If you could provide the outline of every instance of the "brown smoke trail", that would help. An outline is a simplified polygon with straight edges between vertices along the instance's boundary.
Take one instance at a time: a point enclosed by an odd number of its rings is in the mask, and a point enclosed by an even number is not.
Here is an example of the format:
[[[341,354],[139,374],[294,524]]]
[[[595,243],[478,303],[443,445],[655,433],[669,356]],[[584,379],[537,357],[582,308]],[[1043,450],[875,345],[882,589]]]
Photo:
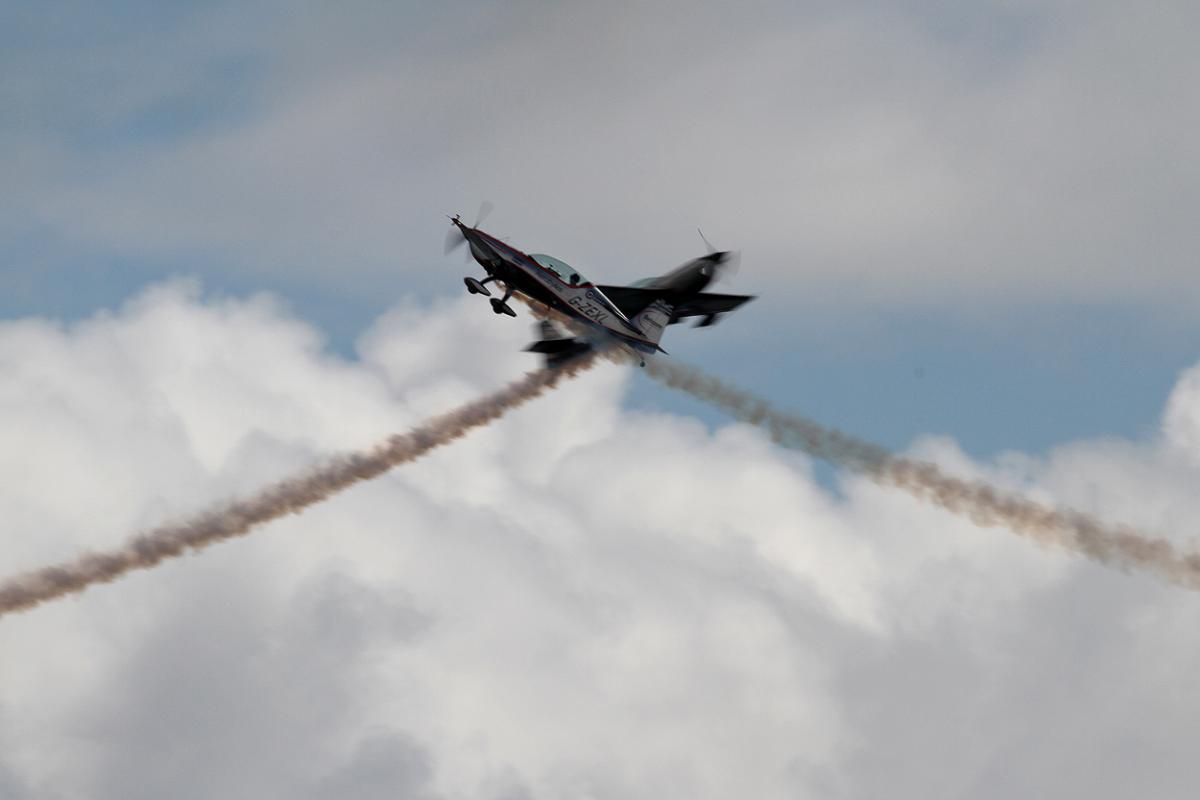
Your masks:
[[[94,584],[113,581],[131,570],[151,568],[161,562],[249,532],[254,527],[283,516],[299,512],[359,482],[372,479],[398,465],[418,458],[431,450],[451,442],[554,387],[559,382],[591,367],[597,359],[588,356],[563,369],[535,371],[495,392],[401,434],[395,434],[373,450],[337,457],[309,473],[271,485],[254,496],[177,523],[167,525],[136,536],[117,550],[85,554],[72,562],[42,568],[13,578],[0,585],[0,615],[27,609],[47,601],[84,590]]]
[[[646,362],[645,373],[667,385],[721,408],[735,417],[765,429],[775,441],[863,473],[881,484],[895,486],[972,520],[979,525],[1002,525],[1042,543],[1069,549],[1101,563],[1124,570],[1143,569],[1189,589],[1200,589],[1200,554],[1180,554],[1169,541],[1148,537],[1131,528],[1108,526],[1083,513],[1067,509],[1053,509],[1015,495],[1005,493],[984,482],[960,479],[943,474],[936,465],[893,456],[885,449],[800,417],[778,411],[765,401],[690,367],[656,359]]]

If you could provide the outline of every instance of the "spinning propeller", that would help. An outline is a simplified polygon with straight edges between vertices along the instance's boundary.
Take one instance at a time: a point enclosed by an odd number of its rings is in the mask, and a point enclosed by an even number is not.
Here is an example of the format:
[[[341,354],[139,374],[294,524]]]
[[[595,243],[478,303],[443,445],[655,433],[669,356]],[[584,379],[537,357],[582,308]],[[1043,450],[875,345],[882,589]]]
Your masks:
[[[719,251],[712,245],[699,228],[696,229],[708,251],[708,259],[712,266],[706,266],[701,269],[702,274],[711,276],[714,281],[732,280],[737,274],[740,268],[740,251]]]
[[[445,241],[444,252],[448,254],[457,249],[466,243],[466,239],[457,225],[453,225],[447,233]],[[481,204],[474,223],[471,227],[478,228],[494,208],[492,202],[484,201]],[[458,219],[458,216],[452,218],[453,221]]]

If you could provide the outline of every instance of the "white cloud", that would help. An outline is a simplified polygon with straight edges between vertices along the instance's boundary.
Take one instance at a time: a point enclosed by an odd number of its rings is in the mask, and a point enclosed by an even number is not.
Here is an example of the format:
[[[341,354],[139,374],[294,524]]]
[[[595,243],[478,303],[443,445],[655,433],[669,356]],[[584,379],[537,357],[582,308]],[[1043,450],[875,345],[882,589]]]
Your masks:
[[[1200,699],[1186,687],[1200,662],[1193,595],[1143,576],[1122,577],[1067,554],[1046,552],[1002,530],[983,529],[854,476],[838,476],[838,492],[819,481],[806,457],[776,449],[745,425],[709,431],[690,419],[621,409],[630,371],[605,365],[457,444],[259,532],[0,623],[0,789],[19,797],[663,797],[1010,797],[1014,795],[1187,798]],[[152,288],[120,310],[68,327],[29,319],[0,325],[1,497],[6,572],[119,541],[132,531],[293,472],[330,452],[361,446],[509,379],[537,361],[519,350],[528,326],[495,318],[471,298],[427,310],[401,304],[362,338],[358,362],[329,356],[316,333],[268,298],[210,299],[187,283]],[[1196,413],[1188,375],[1172,397],[1162,442],[1077,442],[1040,461],[1013,453],[996,464],[973,464],[948,440],[921,441],[913,452],[943,465],[1183,538],[1194,511],[1194,467],[1177,454],[1192,441],[1172,421]]]

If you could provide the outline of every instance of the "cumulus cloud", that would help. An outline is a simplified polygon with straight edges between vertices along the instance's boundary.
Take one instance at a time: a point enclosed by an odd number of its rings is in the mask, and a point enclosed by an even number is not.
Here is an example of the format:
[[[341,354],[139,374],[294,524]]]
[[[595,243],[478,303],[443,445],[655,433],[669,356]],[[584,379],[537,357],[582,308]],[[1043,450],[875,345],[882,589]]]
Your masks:
[[[632,371],[606,364],[455,445],[246,538],[0,622],[0,785],[18,797],[481,797],[836,797],[1187,796],[1200,699],[1187,689],[1200,661],[1195,596],[1143,576],[1126,576],[966,521],[850,474],[822,481],[806,456],[773,447],[759,431],[735,423],[712,431],[691,419],[621,408]],[[188,283],[151,288],[118,311],[69,326],[31,319],[0,325],[0,429],[8,446],[0,460],[6,572],[122,541],[127,534],[292,473],[331,452],[361,446],[507,381],[530,366],[526,325],[496,320],[467,299],[426,310],[402,303],[363,336],[356,361],[330,356],[317,333],[270,298],[210,298]],[[1178,424],[1192,404],[1185,380],[1172,398],[1161,438],[1148,442],[1079,442],[1037,459],[1012,453],[992,463],[973,463],[946,439],[917,442],[910,453],[957,473],[1023,487],[1038,496],[1189,541],[1196,473]]]

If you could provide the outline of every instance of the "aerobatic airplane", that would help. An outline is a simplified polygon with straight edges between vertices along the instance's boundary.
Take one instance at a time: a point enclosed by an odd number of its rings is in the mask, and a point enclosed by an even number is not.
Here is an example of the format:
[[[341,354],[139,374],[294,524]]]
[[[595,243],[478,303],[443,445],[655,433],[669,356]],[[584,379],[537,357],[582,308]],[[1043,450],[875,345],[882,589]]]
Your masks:
[[[641,360],[644,353],[666,352],[658,345],[665,327],[687,317],[700,317],[696,327],[712,325],[723,314],[754,298],[750,296],[706,293],[701,290],[737,261],[729,251],[717,251],[704,239],[709,252],[661,276],[642,280],[630,286],[595,285],[560,259],[541,254],[528,255],[478,228],[479,222],[469,227],[455,214],[447,239],[446,252],[468,243],[471,255],[488,273],[482,281],[470,276],[463,278],[469,293],[491,295],[486,283],[497,282],[505,288],[503,296],[489,299],[495,314],[517,315],[507,302],[517,292],[566,316],[583,334],[572,336],[559,331],[550,320],[539,325],[540,339],[526,349],[544,355],[547,367],[557,367],[598,347],[614,344],[634,353]]]

